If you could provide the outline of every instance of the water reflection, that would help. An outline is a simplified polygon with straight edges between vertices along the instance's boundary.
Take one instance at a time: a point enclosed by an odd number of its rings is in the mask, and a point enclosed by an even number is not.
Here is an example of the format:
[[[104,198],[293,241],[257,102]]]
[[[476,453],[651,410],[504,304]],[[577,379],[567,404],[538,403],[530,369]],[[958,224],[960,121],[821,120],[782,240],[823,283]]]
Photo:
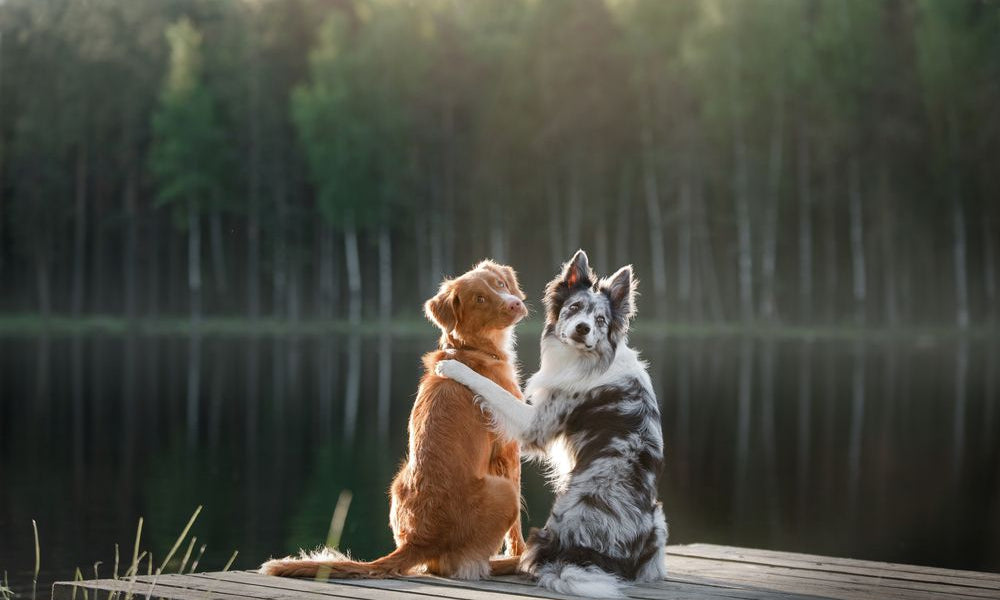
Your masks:
[[[46,577],[71,577],[73,568],[113,559],[114,544],[130,545],[139,515],[149,524],[145,536],[154,554],[162,556],[197,503],[206,507],[194,534],[209,547],[201,565],[217,569],[236,547],[246,568],[268,556],[322,543],[337,494],[348,488],[356,494],[343,540],[360,557],[372,557],[391,547],[385,490],[406,449],[406,421],[421,370],[419,356],[436,342],[431,331],[426,336],[208,337],[48,337],[0,340],[0,569],[9,569],[19,587],[30,581],[33,555],[30,519],[40,521]],[[702,541],[991,570],[1000,570],[1000,451],[997,447],[998,343],[973,341],[904,343],[773,339],[637,339],[660,395],[669,456],[662,492],[675,543]],[[535,466],[526,466],[524,489],[530,526],[539,524],[552,498]],[[526,373],[538,365],[537,344],[525,339],[519,348]]]

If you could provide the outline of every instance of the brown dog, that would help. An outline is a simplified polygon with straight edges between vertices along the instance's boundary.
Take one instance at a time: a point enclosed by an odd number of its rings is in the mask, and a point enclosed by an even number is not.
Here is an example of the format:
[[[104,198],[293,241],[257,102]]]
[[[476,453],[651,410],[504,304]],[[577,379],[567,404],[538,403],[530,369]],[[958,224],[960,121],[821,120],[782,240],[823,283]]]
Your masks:
[[[514,325],[527,314],[516,276],[512,268],[485,260],[459,278],[444,281],[437,295],[425,303],[425,315],[442,329],[440,348],[423,356],[425,370],[409,420],[409,449],[407,461],[397,474],[391,486],[390,523],[398,549],[372,562],[351,561],[341,554],[328,551],[298,559],[290,558],[267,561],[260,569],[265,574],[296,577],[315,577],[318,573],[334,577],[379,577],[408,574],[423,566],[431,574],[475,580],[490,573],[489,559],[506,542],[508,556],[519,556],[525,547],[520,524],[520,460],[518,443],[502,441],[494,432],[466,386],[434,374],[437,361],[455,358],[520,398],[512,345]],[[494,570],[506,568],[509,559],[497,561]]]

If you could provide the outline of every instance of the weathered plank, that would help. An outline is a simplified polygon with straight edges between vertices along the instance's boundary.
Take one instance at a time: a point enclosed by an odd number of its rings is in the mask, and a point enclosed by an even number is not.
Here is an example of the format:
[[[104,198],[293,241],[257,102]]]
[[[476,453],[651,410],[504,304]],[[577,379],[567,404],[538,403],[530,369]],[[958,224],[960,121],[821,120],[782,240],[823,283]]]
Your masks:
[[[767,550],[729,547],[709,544],[669,545],[668,554],[732,561],[747,562],[811,570],[933,582],[1000,590],[1000,573],[992,573],[947,569],[872,561]]]
[[[889,600],[934,600],[947,597],[968,600],[1000,599],[1000,575],[781,552],[696,544],[668,547],[669,578],[659,582],[625,587],[626,595],[637,600],[863,600],[874,598]],[[473,582],[427,576],[392,579],[319,581],[270,577],[253,572],[240,571],[136,578],[134,582],[126,580],[94,580],[79,582],[59,582],[53,588],[53,600],[74,600],[91,600],[124,600],[127,593],[136,599],[193,600],[400,600],[414,598],[425,600],[537,600],[564,600],[572,598],[551,592],[522,577],[511,576]]]
[[[745,562],[724,561],[674,555],[668,559],[668,569],[676,576],[696,577],[739,584],[752,589],[792,592],[846,600],[866,600],[875,596],[889,600],[935,600],[945,595],[957,598],[979,599],[984,598],[997,598],[997,594],[989,590],[887,579],[867,576],[857,576],[802,569],[795,569]]]

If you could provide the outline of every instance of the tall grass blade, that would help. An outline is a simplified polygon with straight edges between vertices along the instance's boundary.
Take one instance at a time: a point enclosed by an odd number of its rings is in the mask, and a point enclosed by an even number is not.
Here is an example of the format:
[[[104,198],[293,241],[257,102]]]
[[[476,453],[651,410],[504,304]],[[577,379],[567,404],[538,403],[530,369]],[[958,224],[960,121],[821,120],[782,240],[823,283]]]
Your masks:
[[[159,575],[163,570],[175,553],[202,510],[202,506],[200,504],[194,512],[183,530],[168,553],[158,569],[155,574]]]
[[[113,579],[116,580],[120,577],[118,576],[119,568],[119,545],[115,542],[115,555],[113,575]]]
[[[35,560],[33,580],[32,597],[33,600],[37,597],[37,583],[40,570],[40,546],[38,530],[36,521],[32,518],[32,523],[34,535],[35,553]]]
[[[179,574],[183,574],[191,555],[194,545],[197,541],[197,537],[193,536],[190,540],[189,544],[185,553],[182,559],[178,572]]]
[[[222,570],[224,572],[228,571],[234,562],[238,554],[238,550],[235,550],[231,557]]]
[[[353,493],[349,490],[342,490],[339,496],[332,516],[327,538],[326,542],[326,546],[330,548],[338,548],[340,543],[346,520],[349,508],[353,498]]]
[[[133,573],[138,573],[139,554],[139,550],[143,524],[143,517],[140,516],[138,522],[132,558],[132,569]]]
[[[194,573],[206,549],[207,544],[202,544],[200,548],[199,552],[192,564],[189,573]]]
[[[94,577],[96,581],[96,579],[100,579],[98,569],[99,565],[103,564],[102,561],[98,561],[94,563],[93,568],[95,577]]]

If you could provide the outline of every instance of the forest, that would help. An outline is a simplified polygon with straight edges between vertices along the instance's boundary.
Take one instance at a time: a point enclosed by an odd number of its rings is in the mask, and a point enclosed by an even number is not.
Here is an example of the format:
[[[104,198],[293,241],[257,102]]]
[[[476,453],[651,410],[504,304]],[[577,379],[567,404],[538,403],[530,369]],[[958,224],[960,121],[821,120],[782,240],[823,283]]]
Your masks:
[[[365,320],[415,317],[441,281],[489,255],[517,268],[536,315],[542,286],[574,249],[585,247],[600,272],[631,262],[641,279],[643,318],[688,323],[973,327],[997,322],[1000,216],[1000,3],[972,0],[0,0],[0,313],[45,317],[107,315],[133,319],[211,315],[284,320]]]

